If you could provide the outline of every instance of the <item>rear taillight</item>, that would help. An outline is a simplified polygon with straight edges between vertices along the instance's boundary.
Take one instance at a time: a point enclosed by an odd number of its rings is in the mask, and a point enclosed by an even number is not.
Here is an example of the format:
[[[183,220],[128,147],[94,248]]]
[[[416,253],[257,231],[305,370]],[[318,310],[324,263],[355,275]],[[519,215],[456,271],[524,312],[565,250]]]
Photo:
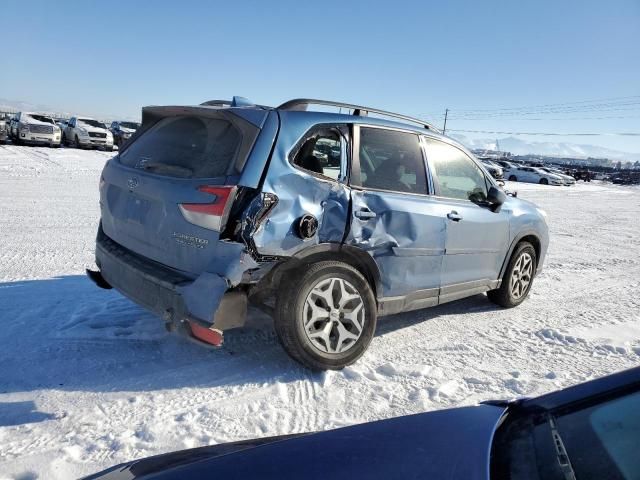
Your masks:
[[[197,189],[204,193],[210,194],[215,197],[212,202],[204,203],[184,203],[178,205],[184,218],[191,223],[210,230],[221,231],[224,227],[232,204],[235,197],[236,186],[202,186]]]

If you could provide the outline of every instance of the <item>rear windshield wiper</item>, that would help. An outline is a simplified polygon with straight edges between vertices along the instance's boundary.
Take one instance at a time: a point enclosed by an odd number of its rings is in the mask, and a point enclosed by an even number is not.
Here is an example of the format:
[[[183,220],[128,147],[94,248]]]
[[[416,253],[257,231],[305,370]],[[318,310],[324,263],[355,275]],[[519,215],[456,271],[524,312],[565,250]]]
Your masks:
[[[147,162],[142,165],[142,169],[156,173],[163,173],[178,176],[185,178],[189,178],[193,176],[193,171],[189,168],[181,166],[159,163],[151,162]]]
[[[556,457],[565,480],[576,480],[576,476],[572,466],[570,460],[554,419],[552,415],[548,416],[553,442],[556,452]]]

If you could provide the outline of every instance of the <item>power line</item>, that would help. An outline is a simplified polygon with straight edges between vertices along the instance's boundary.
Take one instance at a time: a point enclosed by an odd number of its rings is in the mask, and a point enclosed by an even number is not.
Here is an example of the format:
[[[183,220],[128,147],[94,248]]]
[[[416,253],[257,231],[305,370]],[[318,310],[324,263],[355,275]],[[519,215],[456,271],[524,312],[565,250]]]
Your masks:
[[[499,131],[473,130],[453,129],[449,129],[450,132],[478,133],[487,134],[514,135],[526,135],[549,136],[640,136],[640,132],[605,133],[592,132],[588,133],[567,133],[545,132],[521,132]]]
[[[640,118],[640,115],[625,115],[623,116],[612,116],[590,117],[575,117],[553,118],[520,118],[515,120],[522,121],[562,121],[585,120],[593,120],[616,119],[623,119]],[[483,120],[480,118],[456,118],[455,116],[449,115],[449,119],[453,120],[464,121],[474,121]]]
[[[494,112],[498,112],[520,110],[545,109],[560,107],[570,107],[590,106],[587,104],[616,104],[627,101],[640,99],[640,95],[631,96],[613,97],[578,101],[570,102],[554,103],[516,107],[504,107],[500,108],[478,109],[476,108],[456,110],[461,113],[473,113]]]

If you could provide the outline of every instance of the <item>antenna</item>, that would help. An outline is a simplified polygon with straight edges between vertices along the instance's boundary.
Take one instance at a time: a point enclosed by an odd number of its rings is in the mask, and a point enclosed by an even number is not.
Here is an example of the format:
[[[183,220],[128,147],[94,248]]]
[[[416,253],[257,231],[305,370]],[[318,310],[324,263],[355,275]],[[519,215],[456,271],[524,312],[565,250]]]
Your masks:
[[[449,109],[447,108],[445,109],[445,113],[444,124],[442,134],[444,135],[446,132],[446,128],[448,113]]]

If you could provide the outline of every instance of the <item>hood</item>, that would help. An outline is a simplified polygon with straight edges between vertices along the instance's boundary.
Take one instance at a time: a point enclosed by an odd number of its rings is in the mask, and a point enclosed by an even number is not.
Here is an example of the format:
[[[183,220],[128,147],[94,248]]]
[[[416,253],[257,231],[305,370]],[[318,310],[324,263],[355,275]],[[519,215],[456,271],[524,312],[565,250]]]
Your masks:
[[[135,133],[136,130],[134,129],[120,126],[119,129],[121,132],[128,133]]]
[[[488,480],[490,447],[496,426],[505,410],[502,406],[480,405],[400,417],[333,430],[291,437],[276,437],[257,443],[245,442],[207,447],[162,455],[118,466],[86,479],[121,480],[142,479],[165,480],[185,478],[196,479],[222,478],[226,480],[251,478],[268,479],[342,479],[365,478],[369,479],[410,478],[461,480]]]

